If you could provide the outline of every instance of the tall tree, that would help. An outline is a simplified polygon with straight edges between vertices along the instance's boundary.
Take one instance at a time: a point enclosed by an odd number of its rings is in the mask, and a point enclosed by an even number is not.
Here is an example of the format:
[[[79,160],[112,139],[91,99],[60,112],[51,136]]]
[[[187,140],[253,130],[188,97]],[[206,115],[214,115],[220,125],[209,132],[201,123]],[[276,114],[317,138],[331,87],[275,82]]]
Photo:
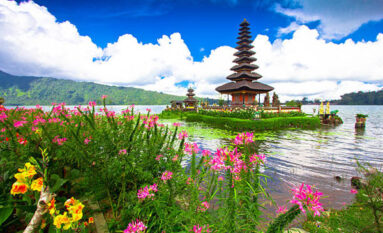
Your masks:
[[[273,94],[272,102],[272,106],[274,107],[278,107],[280,104],[279,98],[277,94],[276,93],[275,91]]]
[[[264,98],[264,105],[265,107],[269,107],[270,105],[270,97],[268,92],[267,92]]]

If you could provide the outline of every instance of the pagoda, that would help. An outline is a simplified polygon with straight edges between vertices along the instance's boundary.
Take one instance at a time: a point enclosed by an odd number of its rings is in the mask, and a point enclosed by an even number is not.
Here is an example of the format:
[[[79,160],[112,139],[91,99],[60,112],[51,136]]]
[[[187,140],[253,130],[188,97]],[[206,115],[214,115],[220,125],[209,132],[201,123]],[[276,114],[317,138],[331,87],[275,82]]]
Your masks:
[[[185,105],[185,108],[191,109],[195,109],[197,104],[198,100],[193,97],[194,95],[195,97],[194,90],[191,88],[189,88],[188,91],[187,95],[186,93],[187,98],[183,101]]]
[[[240,25],[238,40],[236,49],[238,50],[234,54],[237,58],[233,62],[237,64],[230,69],[235,72],[226,78],[233,82],[227,83],[216,88],[216,90],[221,94],[226,94],[231,95],[232,99],[231,106],[249,106],[255,104],[256,96],[273,90],[274,88],[270,86],[257,81],[255,81],[259,79],[263,76],[253,71],[259,68],[258,66],[252,63],[257,60],[257,59],[252,56],[256,53],[252,49],[254,46],[251,45],[252,41],[251,38],[249,24],[245,18],[244,20]]]

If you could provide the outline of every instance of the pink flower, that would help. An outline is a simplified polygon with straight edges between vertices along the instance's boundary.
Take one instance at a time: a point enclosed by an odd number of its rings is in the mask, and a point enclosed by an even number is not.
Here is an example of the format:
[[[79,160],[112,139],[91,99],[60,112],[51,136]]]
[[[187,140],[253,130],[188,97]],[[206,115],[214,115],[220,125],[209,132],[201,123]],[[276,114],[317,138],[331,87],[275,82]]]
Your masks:
[[[88,138],[85,138],[84,140],[84,144],[86,144],[86,145],[90,143],[88,142],[92,141]]]
[[[127,150],[125,149],[121,149],[119,152],[120,156],[122,154],[127,154]]]
[[[352,194],[357,194],[359,192],[355,189],[351,189],[350,192]]]
[[[154,193],[158,191],[158,187],[157,184],[154,183],[154,184],[148,187],[149,186],[145,186],[145,187],[138,190],[137,195],[138,199],[142,200],[142,201],[146,199],[147,198],[152,198],[156,195]]]
[[[283,214],[287,212],[287,208],[284,206],[278,206],[278,209],[276,211],[277,214]]]
[[[178,139],[180,140],[184,139],[188,137],[188,133],[185,131],[183,131],[178,134]]]
[[[151,109],[149,108],[146,109],[147,112],[151,112]]]
[[[61,144],[62,146],[64,142],[67,141],[67,138],[59,138],[59,136],[55,136],[52,141],[52,142],[56,143],[61,146]]]
[[[168,180],[172,179],[172,177],[173,173],[170,171],[166,171],[162,174],[161,179],[162,180],[165,182]]]
[[[303,182],[299,188],[295,187],[296,188],[292,189],[293,193],[293,199],[289,202],[299,205],[300,210],[304,213],[307,211],[305,209],[311,210],[309,211],[314,211],[314,216],[318,215],[319,217],[320,215],[320,211],[324,211],[322,205],[319,201],[320,197],[324,194],[316,191],[314,193],[310,185],[306,185],[306,188],[304,183]]]
[[[7,115],[3,112],[1,112],[0,115],[0,121],[4,122],[4,119],[8,118],[7,117]]]
[[[157,162],[158,161],[164,156],[160,154],[161,155],[157,155],[156,158]]]
[[[199,223],[198,225],[194,225],[191,231],[195,233],[208,233],[210,232],[209,225],[205,226],[201,226],[200,228]]]
[[[94,107],[92,106],[96,106],[96,102],[94,101],[90,101],[89,104],[89,106]]]
[[[186,182],[187,186],[188,185],[192,184],[190,183],[193,182],[193,179],[190,177],[189,176]]]
[[[192,143],[188,144],[190,143],[185,143],[185,149],[184,149],[187,154],[191,155],[193,153],[198,153],[200,150],[197,144],[196,143],[190,144]]]
[[[109,96],[105,95],[101,95],[103,96],[100,98],[105,99]]]
[[[14,124],[15,129],[16,128],[21,127],[25,124],[29,122],[25,121],[15,121]]]
[[[218,179],[218,181],[223,181],[224,179],[224,177],[223,176],[219,176]]]
[[[238,145],[253,143],[254,142],[254,138],[253,133],[245,132],[247,133],[241,133],[237,135],[234,141],[235,144]]]
[[[131,221],[133,222],[129,223],[128,227],[122,232],[124,233],[144,233],[147,228],[142,221],[141,221],[137,219],[135,220],[137,221]]]
[[[175,122],[174,121],[173,126],[177,127],[181,126],[181,123],[177,122]]]
[[[257,154],[253,154],[250,158],[250,163],[252,163],[254,165],[264,164],[266,156],[262,154],[258,155]]]
[[[206,201],[204,202],[203,203],[202,201],[201,206],[199,206],[197,210],[201,212],[206,212],[207,210],[210,206],[208,202]]]
[[[172,158],[172,162],[173,160],[174,162],[178,160],[179,157],[180,156],[176,155]]]

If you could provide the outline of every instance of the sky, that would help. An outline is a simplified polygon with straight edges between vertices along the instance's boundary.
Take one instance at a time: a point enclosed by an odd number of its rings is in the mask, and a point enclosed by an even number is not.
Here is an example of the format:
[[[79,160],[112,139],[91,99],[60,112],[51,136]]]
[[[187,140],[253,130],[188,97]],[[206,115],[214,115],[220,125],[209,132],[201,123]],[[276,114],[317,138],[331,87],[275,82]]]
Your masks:
[[[196,96],[220,98],[214,88],[230,81],[225,78],[231,74],[239,24],[246,18],[250,23],[258,72],[263,76],[259,81],[274,87],[281,100],[300,99],[307,97],[311,99],[339,99],[342,94],[357,91],[375,91],[383,88],[383,0],[257,0],[118,0],[112,1],[90,0],[56,0],[16,1],[0,0],[0,70],[16,75],[43,76],[80,81],[88,81],[110,85],[129,86],[184,96],[187,86],[195,87]]]

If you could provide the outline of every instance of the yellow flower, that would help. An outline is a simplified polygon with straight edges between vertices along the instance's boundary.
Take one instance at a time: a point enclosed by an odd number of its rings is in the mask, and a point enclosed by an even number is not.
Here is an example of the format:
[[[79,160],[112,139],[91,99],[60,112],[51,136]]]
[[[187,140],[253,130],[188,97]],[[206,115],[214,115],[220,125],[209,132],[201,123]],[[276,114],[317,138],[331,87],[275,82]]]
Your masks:
[[[54,223],[53,223],[56,227],[57,229],[61,229],[61,225],[64,224],[64,225],[63,229],[66,230],[70,228],[71,227],[71,223],[70,220],[67,215],[67,212],[63,213],[65,214],[57,215],[54,219]]]
[[[75,223],[75,221],[79,221],[83,216],[82,209],[83,211],[84,206],[81,202],[77,200],[72,197],[73,198],[68,199],[65,203],[65,205],[68,211],[72,216],[72,219]]]
[[[47,207],[48,206],[49,213],[52,215],[55,213],[56,209],[55,202],[56,200],[54,198],[48,203]]]
[[[26,183],[26,173],[17,173],[13,176],[16,178],[17,182],[24,183]]]
[[[33,181],[31,185],[31,189],[35,191],[41,191],[41,190],[43,186],[43,178],[41,177]]]
[[[18,182],[16,182],[12,185],[11,194],[14,195],[18,194],[22,194],[26,193],[28,189],[28,185],[24,183],[20,182],[16,181]]]
[[[25,176],[25,177],[32,178],[36,173],[37,175],[35,166],[28,162],[29,163],[26,163],[23,169],[19,169],[17,170]]]

